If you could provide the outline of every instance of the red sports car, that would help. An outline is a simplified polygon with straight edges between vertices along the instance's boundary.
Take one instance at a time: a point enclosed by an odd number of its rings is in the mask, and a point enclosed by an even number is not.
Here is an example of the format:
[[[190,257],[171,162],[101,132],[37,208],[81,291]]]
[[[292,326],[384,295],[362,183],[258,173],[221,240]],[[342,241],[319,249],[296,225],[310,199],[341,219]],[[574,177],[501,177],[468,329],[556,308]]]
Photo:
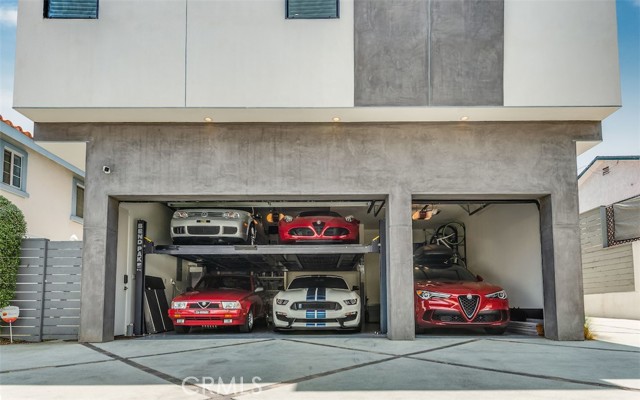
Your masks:
[[[253,328],[255,319],[266,317],[266,311],[262,296],[264,292],[263,287],[256,277],[244,275],[206,275],[200,279],[195,288],[188,288],[187,292],[174,298],[169,311],[169,316],[172,320],[177,334],[188,333],[192,327],[238,326],[241,332],[250,332]]]
[[[474,275],[465,268],[458,265],[453,265],[441,268],[431,268],[424,266],[415,266],[414,272],[416,329],[442,327],[459,327],[466,328],[479,327],[484,328],[487,333],[498,334],[504,333],[510,320],[509,313],[509,305],[506,293],[501,287],[484,282],[481,277]]]
[[[330,211],[304,211],[294,218],[288,215],[284,216],[279,222],[278,233],[279,231],[279,243],[284,244],[307,242],[320,243],[341,243],[350,244],[359,243],[359,228],[360,222],[352,216],[343,217],[338,213]]]

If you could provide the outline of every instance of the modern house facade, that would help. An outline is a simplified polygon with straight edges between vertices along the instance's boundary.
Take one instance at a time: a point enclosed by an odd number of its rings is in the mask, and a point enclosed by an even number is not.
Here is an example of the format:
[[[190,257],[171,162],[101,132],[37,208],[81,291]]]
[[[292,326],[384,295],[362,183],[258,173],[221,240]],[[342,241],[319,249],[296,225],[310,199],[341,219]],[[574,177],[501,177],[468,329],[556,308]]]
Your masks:
[[[3,176],[0,185],[0,194],[8,199],[24,213],[27,224],[27,238],[44,238],[52,240],[82,240],[83,236],[84,171],[66,161],[35,143],[31,134],[0,116],[0,145],[2,153]]]
[[[583,338],[584,309],[575,156],[601,139],[601,121],[620,107],[615,1],[573,1],[569,2],[436,0],[345,0],[324,2],[321,10],[293,9],[294,0],[230,1],[171,0],[167,1],[102,0],[87,18],[61,19],[46,13],[50,0],[24,0],[19,5],[14,108],[34,120],[38,140],[87,142],[87,181],[80,340],[94,342],[113,340],[121,275],[117,273],[123,203],[187,201],[367,201],[385,205],[381,217],[383,247],[379,288],[388,339],[409,340],[415,337],[412,241],[416,235],[412,206],[417,203],[481,203],[499,211],[501,203],[529,203],[533,207],[526,226],[534,231],[535,244],[524,240],[520,232],[505,234],[493,254],[512,253],[514,261],[495,266],[518,276],[519,261],[519,246],[539,256],[532,272],[542,289],[538,300],[544,311],[546,337],[558,340],[575,340]],[[520,213],[506,220],[502,234],[522,220]],[[491,244],[469,247],[487,252]],[[34,63],[29,59],[34,53],[44,62]]]
[[[640,312],[637,308],[628,306],[640,302],[640,156],[605,156],[596,158],[581,173],[578,178],[583,271],[585,296],[585,312],[587,316],[613,318],[640,319]]]

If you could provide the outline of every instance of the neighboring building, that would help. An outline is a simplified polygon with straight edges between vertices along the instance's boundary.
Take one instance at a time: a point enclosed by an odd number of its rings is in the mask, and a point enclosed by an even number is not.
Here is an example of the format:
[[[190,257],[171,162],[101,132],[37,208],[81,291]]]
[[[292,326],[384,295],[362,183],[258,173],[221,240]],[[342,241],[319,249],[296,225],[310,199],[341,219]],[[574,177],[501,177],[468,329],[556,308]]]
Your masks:
[[[24,213],[27,224],[27,238],[44,238],[52,240],[83,240],[84,171],[74,166],[35,143],[31,134],[0,116],[0,146],[2,165],[2,180],[0,184],[0,194],[16,205]]]
[[[640,319],[640,308],[634,305],[640,304],[640,156],[596,157],[578,176],[580,221],[585,302],[585,312],[587,316],[617,318]]]
[[[364,265],[370,297],[380,301],[382,331],[392,340],[415,338],[413,243],[416,235],[428,235],[411,216],[425,205],[439,204],[465,213],[469,265],[508,289],[514,307],[544,309],[546,337],[559,340],[583,339],[584,307],[578,214],[576,155],[601,140],[601,121],[620,107],[620,95],[615,1],[336,0],[198,1],[85,0],[80,8],[64,8],[65,0],[20,0],[19,5],[14,107],[34,121],[38,140],[87,142],[87,181],[80,341],[108,341],[127,324],[132,305],[129,278],[135,254],[133,223],[141,214],[166,241],[172,201],[255,201],[267,207],[280,201],[364,202],[364,237],[383,236],[383,251],[375,268]],[[181,268],[172,258],[163,270],[163,276],[179,281]],[[206,258],[191,254],[192,263],[206,263]],[[448,219],[446,210],[437,214],[432,221]]]

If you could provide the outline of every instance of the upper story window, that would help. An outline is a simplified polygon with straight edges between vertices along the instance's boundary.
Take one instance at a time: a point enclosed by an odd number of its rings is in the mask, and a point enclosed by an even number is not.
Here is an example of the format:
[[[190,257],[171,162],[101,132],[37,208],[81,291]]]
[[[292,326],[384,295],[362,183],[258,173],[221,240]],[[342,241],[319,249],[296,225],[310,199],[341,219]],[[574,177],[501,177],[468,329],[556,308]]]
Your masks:
[[[339,0],[286,0],[286,19],[332,19],[339,18]]]
[[[98,0],[44,0],[44,18],[61,19],[98,19]]]
[[[12,146],[9,146],[6,142],[2,142],[2,170],[2,183],[4,188],[23,195],[26,194],[26,170],[27,154]]]

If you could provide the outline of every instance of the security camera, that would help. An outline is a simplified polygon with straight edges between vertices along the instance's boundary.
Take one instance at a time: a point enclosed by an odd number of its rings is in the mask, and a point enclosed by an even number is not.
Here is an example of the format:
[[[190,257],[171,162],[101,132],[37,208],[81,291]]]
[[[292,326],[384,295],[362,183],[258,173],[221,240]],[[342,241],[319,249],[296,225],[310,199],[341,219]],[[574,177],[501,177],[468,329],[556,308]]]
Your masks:
[[[111,172],[111,168],[108,166],[103,166],[102,169],[105,174],[110,174]]]

